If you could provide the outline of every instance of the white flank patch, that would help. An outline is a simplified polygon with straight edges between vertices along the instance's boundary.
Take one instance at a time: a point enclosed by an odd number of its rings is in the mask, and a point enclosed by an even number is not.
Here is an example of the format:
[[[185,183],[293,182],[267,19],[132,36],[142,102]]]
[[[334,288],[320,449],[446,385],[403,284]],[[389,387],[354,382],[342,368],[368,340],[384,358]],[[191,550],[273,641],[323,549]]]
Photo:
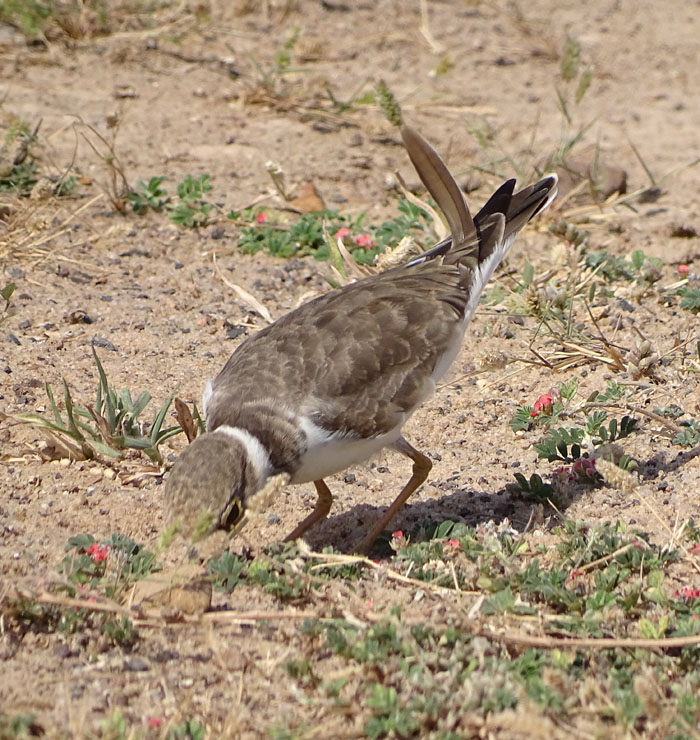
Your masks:
[[[336,473],[340,472],[353,465],[365,462],[386,447],[392,445],[400,436],[404,418],[401,423],[387,434],[367,439],[330,433],[317,425],[307,417],[303,416],[299,418],[299,425],[306,435],[308,448],[301,458],[301,466],[292,476],[291,482],[295,484],[319,480]]]
[[[207,407],[210,400],[213,394],[213,382],[211,379],[207,381],[203,394],[202,399],[202,415],[206,420],[207,412]]]
[[[272,469],[268,452],[258,439],[243,428],[225,425],[221,425],[215,429],[212,433],[220,433],[225,434],[237,440],[244,446],[249,460],[256,472],[258,477],[258,488],[264,484]]]
[[[465,330],[474,313],[479,302],[484,288],[491,277],[495,269],[504,257],[517,234],[513,234],[511,238],[503,241],[498,246],[486,260],[479,264],[474,275],[474,280],[472,284],[468,302],[465,310],[464,325]]]

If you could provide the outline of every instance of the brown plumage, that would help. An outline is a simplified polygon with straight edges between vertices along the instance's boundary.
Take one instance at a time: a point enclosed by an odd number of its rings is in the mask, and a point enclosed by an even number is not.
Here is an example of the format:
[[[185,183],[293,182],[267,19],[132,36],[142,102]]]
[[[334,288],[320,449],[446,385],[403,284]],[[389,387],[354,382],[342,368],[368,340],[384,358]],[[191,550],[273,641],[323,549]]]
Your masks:
[[[290,536],[296,537],[327,514],[332,498],[322,479],[391,445],[414,461],[414,475],[382,518],[375,524],[359,547],[366,551],[394,513],[426,478],[431,463],[401,437],[401,426],[429,395],[458,352],[462,337],[486,282],[509,248],[522,226],[556,196],[556,176],[549,176],[513,195],[515,180],[504,183],[472,220],[462,193],[439,156],[419,134],[405,125],[401,133],[414,166],[446,217],[452,235],[421,256],[391,270],[360,281],[305,304],[243,342],[207,388],[204,401],[208,432],[194,441],[178,460],[166,483],[166,513],[168,520],[180,519],[189,526],[200,512],[211,511],[215,526],[229,527],[233,500],[243,505],[274,473],[289,473],[292,483],[314,481],[320,496],[318,506]]]

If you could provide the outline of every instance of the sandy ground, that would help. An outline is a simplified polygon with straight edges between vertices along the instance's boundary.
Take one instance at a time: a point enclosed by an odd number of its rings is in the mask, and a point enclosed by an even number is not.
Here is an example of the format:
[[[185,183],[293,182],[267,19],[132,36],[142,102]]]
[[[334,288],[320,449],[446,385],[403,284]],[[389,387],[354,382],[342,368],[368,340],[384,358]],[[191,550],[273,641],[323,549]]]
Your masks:
[[[688,168],[700,152],[700,99],[694,62],[700,25],[700,3],[683,3],[670,13],[663,2],[597,1],[581,5],[535,0],[516,11],[511,3],[429,2],[430,40],[421,31],[419,3],[272,3],[252,12],[212,2],[210,24],[198,25],[191,16],[160,16],[155,29],[127,28],[106,37],[28,47],[21,38],[4,32],[0,57],[2,109],[40,127],[42,166],[59,173],[73,163],[85,175],[72,200],[35,208],[32,239],[0,254],[0,282],[18,285],[0,335],[0,409],[6,414],[46,411],[45,382],[57,390],[65,378],[77,402],[91,403],[98,381],[89,343],[96,337],[107,341],[99,354],[112,385],[151,392],[155,409],[175,390],[185,401],[199,401],[206,379],[215,375],[243,337],[228,339],[231,325],[252,333],[266,324],[219,278],[217,271],[255,295],[276,318],[327,286],[321,265],[310,258],[285,262],[266,255],[244,256],[236,248],[237,229],[223,215],[252,203],[271,188],[264,164],[271,159],[283,166],[291,190],[312,181],[328,206],[378,222],[395,215],[398,193],[385,185],[396,168],[410,184],[417,179],[395,133],[372,104],[331,112],[326,89],[344,101],[382,76],[399,99],[406,118],[435,144],[461,182],[481,180],[468,200],[478,207],[504,175],[525,178],[566,140],[588,125],[576,152],[598,147],[600,161],[627,171],[628,192],[650,185],[642,160],[662,191],[657,200],[609,210],[586,224],[593,246],[622,256],[637,248],[664,260],[662,286],[678,280],[678,264],[700,267],[700,168]],[[151,633],[137,651],[146,669],[114,647],[85,660],[94,647],[56,633],[3,634],[1,691],[6,711],[37,713],[44,725],[81,738],[119,707],[132,724],[151,716],[198,712],[217,732],[235,727],[239,737],[262,737],[285,711],[311,717],[283,687],[271,703],[262,698],[260,686],[285,678],[280,668],[293,625],[257,629],[234,625],[172,628]],[[505,314],[483,309],[474,319],[448,382],[408,423],[405,436],[435,462],[428,481],[396,520],[397,528],[409,529],[420,521],[459,518],[469,524],[508,516],[517,529],[526,526],[532,508],[505,492],[515,473],[552,470],[507,424],[516,409],[575,374],[581,379],[581,396],[629,378],[598,362],[556,375],[544,367],[520,364],[464,378],[488,352],[529,359],[533,322],[514,326]],[[41,461],[42,435],[8,420],[0,427],[0,575],[8,583],[48,581],[61,560],[68,537],[83,532],[102,538],[117,530],[153,547],[162,527],[162,475],[141,476],[147,465],[135,455],[114,463]],[[626,450],[640,461],[644,484],[632,498],[605,487],[575,498],[566,513],[571,518],[597,522],[622,520],[666,537],[676,522],[697,514],[700,466],[693,452],[679,450],[647,419]],[[102,188],[108,184],[108,171],[83,138],[78,120],[109,139],[108,117],[117,112],[120,122],[115,149],[130,183],[166,174],[171,188],[187,174],[211,174],[214,223],[197,231],[176,227],[162,214],[116,214]],[[330,518],[308,535],[312,548],[334,545],[346,552],[410,474],[405,459],[389,454],[328,481],[337,498]],[[697,329],[693,314],[669,307],[655,293],[627,312],[615,303],[602,325],[622,347],[630,347],[640,331],[666,353]],[[568,35],[577,39],[594,76],[569,126],[558,108],[559,56]],[[316,496],[311,485],[286,490],[247,538],[253,547],[277,541],[309,511]],[[697,377],[674,374],[686,359],[678,352],[647,396],[649,409],[679,402],[691,415],[700,413]],[[562,267],[544,220],[523,233],[507,265],[519,274],[527,257],[540,273]],[[273,92],[264,90],[255,61],[268,71],[291,30],[299,30],[289,73],[273,80]],[[241,589],[226,601],[232,609],[275,608],[259,592]],[[169,466],[185,444],[182,435],[163,447]],[[473,132],[487,136],[488,150],[479,148]],[[690,238],[673,237],[678,227],[689,229]],[[554,219],[573,201],[553,208]]]

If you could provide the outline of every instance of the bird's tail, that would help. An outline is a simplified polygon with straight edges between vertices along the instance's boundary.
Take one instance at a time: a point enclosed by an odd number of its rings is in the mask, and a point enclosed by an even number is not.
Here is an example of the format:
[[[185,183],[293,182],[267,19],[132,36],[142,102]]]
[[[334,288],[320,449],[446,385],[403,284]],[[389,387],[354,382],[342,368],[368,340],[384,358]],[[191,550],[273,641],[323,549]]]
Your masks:
[[[483,285],[506,254],[521,229],[528,221],[547,207],[557,195],[557,175],[549,174],[534,184],[514,193],[515,180],[511,179],[502,184],[473,219],[470,213],[464,195],[442,159],[428,142],[415,130],[404,124],[401,129],[402,137],[410,158],[422,181],[444,214],[451,232],[450,236],[413,262],[422,262],[439,257],[443,257],[443,263],[461,265],[479,273]]]

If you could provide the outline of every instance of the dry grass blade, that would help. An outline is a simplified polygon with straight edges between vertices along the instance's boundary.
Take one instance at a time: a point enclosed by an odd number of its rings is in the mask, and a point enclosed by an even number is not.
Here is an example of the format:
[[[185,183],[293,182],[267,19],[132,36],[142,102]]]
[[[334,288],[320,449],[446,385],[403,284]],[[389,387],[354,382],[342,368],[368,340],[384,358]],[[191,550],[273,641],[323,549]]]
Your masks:
[[[440,218],[436,210],[430,205],[416,196],[408,190],[407,186],[400,173],[396,170],[395,176],[405,198],[414,205],[429,214],[433,222],[437,240],[441,241],[449,235],[449,230],[443,219]]]
[[[514,645],[519,645],[547,650],[556,649],[580,649],[587,648],[601,650],[615,648],[622,648],[652,650],[667,650],[700,645],[700,635],[695,635],[654,639],[640,638],[562,638],[551,636],[540,636],[509,632],[499,633],[484,629],[480,629],[475,633],[487,639]]]
[[[215,252],[212,252],[212,259],[216,274],[220,278],[222,282],[234,291],[242,301],[269,323],[273,323],[273,319],[268,309],[262,304],[251,294],[238,285],[231,282],[223,275],[218,265]]]
[[[19,258],[41,261],[51,254],[52,248],[44,245],[71,231],[69,224],[104,197],[102,192],[66,215],[58,215],[63,208],[59,199],[55,197],[45,201],[24,200],[7,204],[9,215],[7,220],[0,220],[0,228],[2,232],[0,239],[0,257]],[[51,228],[57,219],[61,219],[58,225]]]

